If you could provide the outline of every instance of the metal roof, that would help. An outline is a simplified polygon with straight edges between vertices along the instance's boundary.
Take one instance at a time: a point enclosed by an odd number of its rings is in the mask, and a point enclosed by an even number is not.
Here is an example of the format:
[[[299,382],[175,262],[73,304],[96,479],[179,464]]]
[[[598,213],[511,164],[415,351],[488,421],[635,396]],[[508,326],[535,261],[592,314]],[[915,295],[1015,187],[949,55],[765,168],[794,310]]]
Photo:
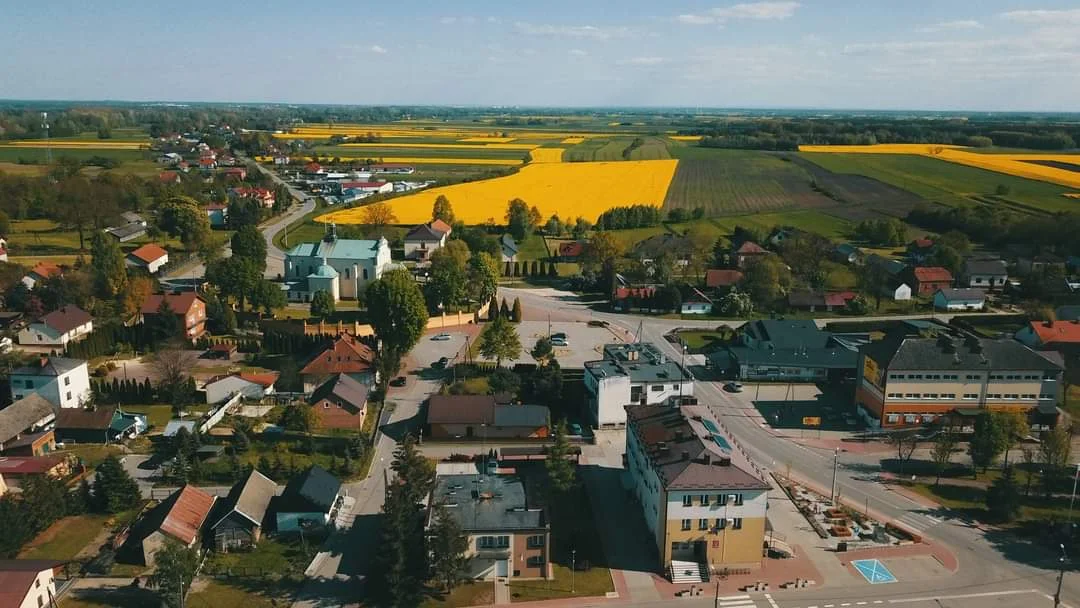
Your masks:
[[[442,504],[465,532],[535,530],[544,529],[547,525],[545,512],[538,508],[529,508],[524,485],[515,477],[507,475],[477,475],[452,475],[438,476],[432,494],[432,503]]]

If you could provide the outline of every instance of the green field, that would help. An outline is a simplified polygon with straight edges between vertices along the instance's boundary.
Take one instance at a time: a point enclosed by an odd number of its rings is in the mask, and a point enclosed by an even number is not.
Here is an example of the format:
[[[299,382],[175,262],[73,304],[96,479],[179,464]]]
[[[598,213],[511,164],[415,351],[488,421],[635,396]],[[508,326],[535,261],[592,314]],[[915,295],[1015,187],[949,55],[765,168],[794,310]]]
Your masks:
[[[356,158],[379,158],[383,157],[428,158],[500,159],[517,160],[527,156],[529,150],[486,148],[481,144],[457,144],[471,146],[467,148],[456,148],[394,147],[392,143],[385,143],[376,147],[322,146],[315,146],[315,152],[322,156]],[[421,143],[436,143],[426,140]]]
[[[1008,187],[1010,193],[1002,197],[1001,205],[1013,202],[1049,212],[1076,211],[1078,203],[1060,195],[1069,190],[1064,187],[915,155],[819,153],[800,153],[800,156],[830,171],[867,176],[909,191],[931,201],[951,206],[972,206],[981,204],[971,197],[993,197],[999,184]]]
[[[643,145],[630,149],[635,137],[621,137],[607,138],[599,137],[588,139],[580,144],[569,146],[563,156],[564,162],[612,161],[633,160],[654,160],[671,158],[666,140],[655,137],[642,137]]]
[[[776,213],[753,214],[716,218],[711,219],[711,223],[731,234],[736,226],[751,227],[768,230],[776,226],[790,226],[819,234],[833,240],[847,240],[851,227],[851,223],[843,219],[817,211],[809,210],[798,210]]]
[[[82,161],[97,157],[102,157],[122,161],[142,160],[149,158],[152,152],[145,150],[111,149],[96,148],[88,149],[60,149],[54,148],[51,153],[54,160],[67,157]],[[21,160],[35,162],[46,162],[48,149],[41,147],[0,147],[0,161],[17,162]]]

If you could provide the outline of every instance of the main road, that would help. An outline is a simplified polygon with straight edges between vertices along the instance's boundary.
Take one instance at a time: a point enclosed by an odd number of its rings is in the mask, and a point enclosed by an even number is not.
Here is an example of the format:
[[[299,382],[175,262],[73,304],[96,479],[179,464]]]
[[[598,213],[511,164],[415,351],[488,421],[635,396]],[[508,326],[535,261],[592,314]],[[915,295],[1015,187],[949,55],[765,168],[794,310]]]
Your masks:
[[[957,557],[960,567],[956,575],[935,583],[934,591],[943,594],[953,589],[959,595],[1005,586],[1035,590],[1039,595],[1053,595],[1057,581],[1058,556],[1010,534],[984,531],[967,522],[950,518],[948,512],[929,512],[926,507],[890,490],[878,477],[880,461],[876,457],[842,453],[836,476],[840,494],[853,504],[866,505],[880,516],[920,529],[920,533],[949,547]],[[743,402],[722,390],[719,383],[699,380],[694,388],[699,401],[708,404],[761,468],[784,474],[790,469],[792,475],[821,488],[829,489],[834,473],[834,450],[807,447],[773,434],[755,413]],[[568,293],[549,290],[502,288],[500,296],[511,300],[518,296],[526,308],[557,311],[563,316],[606,321],[641,340],[653,343],[670,357],[680,357],[680,349],[663,336],[676,327],[715,327],[724,323],[716,321],[690,321],[621,315],[594,311],[583,301],[566,297]],[[1080,576],[1066,575],[1062,598],[1080,598]],[[835,597],[835,590],[801,593],[809,601],[818,596]],[[741,322],[728,323],[737,327]]]

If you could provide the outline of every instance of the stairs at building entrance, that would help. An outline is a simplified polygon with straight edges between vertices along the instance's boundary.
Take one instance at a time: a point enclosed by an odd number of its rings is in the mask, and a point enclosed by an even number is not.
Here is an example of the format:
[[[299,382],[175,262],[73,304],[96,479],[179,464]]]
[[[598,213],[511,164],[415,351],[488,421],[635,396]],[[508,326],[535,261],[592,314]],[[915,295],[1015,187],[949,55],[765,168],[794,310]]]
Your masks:
[[[672,560],[669,570],[669,576],[672,583],[679,584],[702,583],[709,581],[709,573],[708,564],[686,561],[682,561]]]

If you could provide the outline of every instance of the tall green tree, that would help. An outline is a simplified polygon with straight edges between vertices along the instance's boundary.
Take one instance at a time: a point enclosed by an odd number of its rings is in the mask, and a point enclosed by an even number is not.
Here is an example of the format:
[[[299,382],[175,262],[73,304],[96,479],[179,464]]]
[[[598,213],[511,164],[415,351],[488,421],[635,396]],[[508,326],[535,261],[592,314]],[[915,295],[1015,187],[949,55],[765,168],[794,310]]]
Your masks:
[[[116,513],[134,508],[141,502],[141,494],[137,482],[130,476],[116,457],[110,455],[99,464],[95,471],[95,479],[93,487],[93,492],[98,510],[108,513]]]
[[[270,315],[276,310],[283,308],[287,305],[286,297],[279,284],[266,279],[260,279],[255,282],[252,292],[249,295],[250,303],[253,309],[261,309],[265,314]]]
[[[455,223],[455,217],[452,206],[448,198],[444,195],[440,194],[434,201],[432,215],[432,220],[441,220],[451,225]]]
[[[263,272],[260,268],[260,263],[250,258],[241,257],[237,259],[226,258],[215,261],[206,266],[205,279],[218,288],[222,298],[232,299],[237,302],[242,312],[246,302],[258,284],[263,278]]]
[[[400,367],[400,361],[419,340],[426,327],[428,316],[423,295],[407,270],[397,269],[388,272],[368,286],[366,293],[366,299],[370,321],[375,335],[381,344],[379,357],[382,362],[381,370],[393,369],[395,374]],[[384,373],[380,381],[384,383],[389,381],[389,374]]]
[[[500,316],[488,325],[482,333],[479,346],[480,352],[486,358],[495,358],[497,367],[501,367],[502,360],[515,358],[520,354],[522,347],[517,331],[505,316]]]
[[[467,291],[470,298],[479,303],[489,302],[496,294],[500,271],[498,261],[495,257],[486,252],[480,252],[469,257],[467,275]]]
[[[432,524],[429,531],[428,542],[431,555],[431,570],[433,577],[440,585],[444,592],[448,592],[464,579],[469,559],[465,555],[469,545],[468,539],[461,527],[445,506],[435,504],[431,518]]]
[[[171,539],[167,539],[164,545],[155,555],[155,570],[150,579],[151,585],[157,589],[163,603],[171,608],[178,608],[185,605],[185,600],[197,570],[199,562],[198,550],[194,548],[189,548]]]
[[[265,272],[267,255],[267,245],[264,236],[254,224],[248,224],[241,227],[233,236],[230,244],[233,257],[251,259],[259,269],[260,273]]]
[[[91,240],[91,268],[93,276],[95,290],[100,297],[111,300],[123,293],[128,283],[128,278],[124,255],[120,249],[118,243],[110,236],[103,232],[95,232]]]
[[[336,308],[332,295],[324,290],[320,290],[313,293],[310,305],[310,315],[315,318],[322,319],[326,319],[335,314]]]
[[[1001,416],[997,416],[992,412],[986,411],[976,417],[973,434],[969,442],[968,452],[973,464],[976,475],[979,468],[985,472],[1004,451],[1008,443],[1006,432]]]
[[[429,279],[425,286],[428,304],[433,309],[439,305],[455,307],[464,303],[468,294],[468,270],[467,266],[470,256],[468,246],[461,240],[451,240],[446,245],[432,253],[430,257]]]
[[[505,218],[507,225],[507,229],[516,241],[521,242],[531,235],[535,229],[536,225],[534,221],[528,205],[525,201],[519,198],[516,198],[508,202]]]
[[[933,445],[931,449],[931,455],[934,465],[936,474],[935,485],[938,485],[942,474],[951,462],[952,455],[956,448],[958,443],[956,434],[950,429],[940,431],[934,439]]]
[[[555,494],[553,498],[557,499],[573,489],[577,482],[577,475],[576,466],[571,458],[570,446],[568,440],[568,432],[565,420],[560,420],[553,430],[553,442],[548,451],[545,465],[549,486]]]
[[[1043,433],[1040,444],[1040,454],[1043,465],[1042,485],[1044,494],[1048,497],[1057,489],[1062,487],[1064,481],[1071,472],[1071,444],[1072,438],[1069,429],[1063,424],[1059,424],[1053,430]]]
[[[1019,488],[1014,478],[1013,467],[1007,467],[1000,477],[994,480],[985,495],[987,510],[996,521],[1009,522],[1016,518],[1019,513],[1021,505],[1021,498]]]
[[[373,575],[379,584],[374,587],[383,597],[378,598],[381,604],[401,608],[415,608],[419,603],[424,582],[429,574],[429,554],[424,532],[425,516],[422,501],[429,495],[435,480],[434,466],[417,450],[414,438],[407,434],[396,448],[391,466],[394,476],[387,484],[383,509],[382,537]]]
[[[773,306],[779,299],[787,294],[792,284],[792,278],[791,273],[778,256],[766,255],[748,265],[744,272],[743,286],[757,306],[767,308]]]

